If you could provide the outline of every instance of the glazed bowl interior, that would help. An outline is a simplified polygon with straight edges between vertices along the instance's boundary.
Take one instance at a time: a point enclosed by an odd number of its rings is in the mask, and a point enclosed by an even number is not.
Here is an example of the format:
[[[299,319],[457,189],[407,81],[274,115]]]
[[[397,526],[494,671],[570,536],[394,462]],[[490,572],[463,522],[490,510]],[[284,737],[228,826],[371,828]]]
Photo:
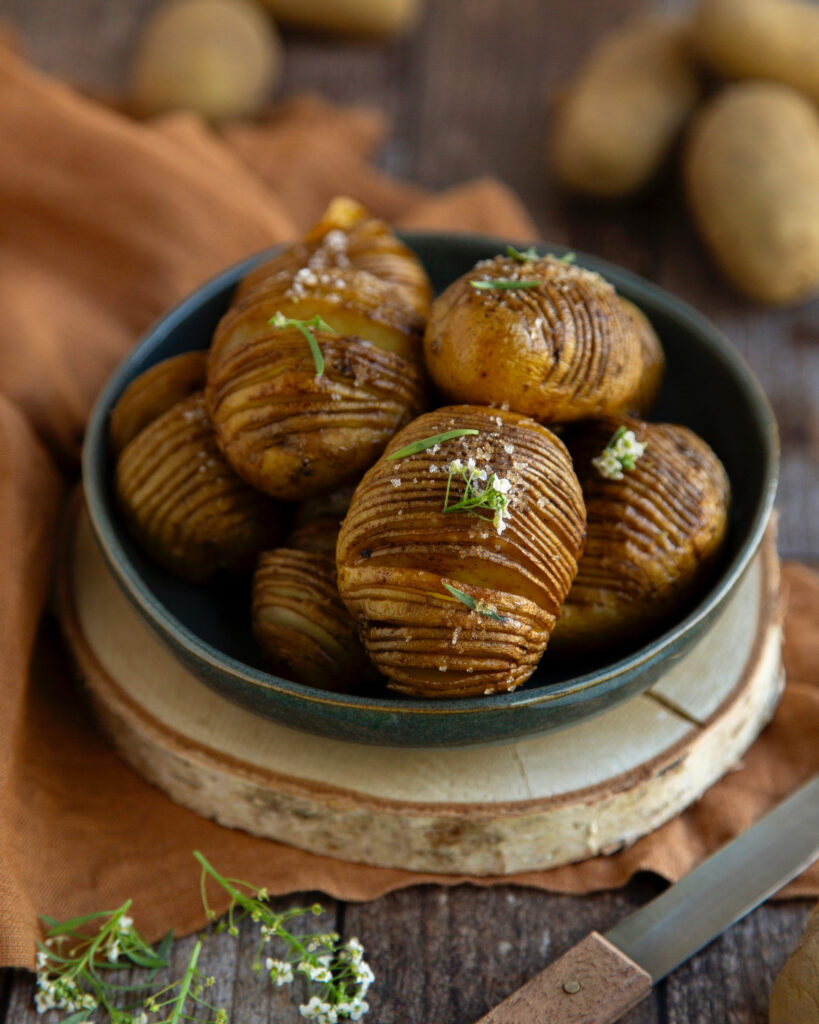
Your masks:
[[[680,654],[713,617],[742,574],[760,543],[772,507],[778,464],[776,427],[770,406],[750,370],[725,337],[711,323],[686,304],[640,278],[603,261],[577,252],[578,263],[600,272],[648,315],[666,350],[667,370],[663,391],[650,419],[685,424],[709,442],[726,467],[732,489],[729,529],[719,565],[707,589],[644,642],[612,652],[561,659],[546,654],[530,680],[515,693],[460,700],[409,700],[396,695],[358,697],[329,693],[284,680],[267,672],[250,630],[248,579],[209,589],[175,579],[148,559],[128,534],[117,514],[112,490],[113,466],[107,440],[109,416],[119,396],[132,380],[155,363],[184,351],[206,348],[238,280],[269,252],[242,262],[210,281],[153,327],[114,374],[97,400],[87,431],[83,464],[84,489],[92,525],[107,561],[132,603],[180,659],[209,686],[260,714],[303,729],[361,742],[410,746],[486,743],[562,727],[606,709],[651,685],[661,672],[664,659]],[[506,241],[459,235],[409,234],[402,236],[424,263],[438,292],[481,259],[503,252]],[[542,245],[541,251],[563,254],[562,246]]]

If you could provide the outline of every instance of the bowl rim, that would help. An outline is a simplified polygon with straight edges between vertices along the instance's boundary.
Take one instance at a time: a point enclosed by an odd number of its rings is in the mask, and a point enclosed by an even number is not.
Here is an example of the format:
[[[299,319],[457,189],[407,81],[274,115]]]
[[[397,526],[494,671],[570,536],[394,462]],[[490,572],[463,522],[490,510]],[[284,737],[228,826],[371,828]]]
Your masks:
[[[717,325],[685,301],[639,275],[606,260],[565,245],[540,241],[534,243],[538,251],[562,255],[572,252],[581,265],[597,271],[613,283],[619,293],[624,288],[639,307],[642,301],[688,331],[704,337],[748,397],[752,415],[766,444],[760,455],[763,461],[762,492],[745,539],[720,576],[685,617],[644,646],[605,667],[577,677],[528,690],[466,698],[414,698],[410,701],[335,693],[292,682],[233,658],[194,634],[153,594],[121,545],[107,509],[105,474],[96,472],[95,460],[105,460],[109,411],[129,381],[133,365],[141,360],[144,350],[186,320],[209,297],[236,283],[244,274],[283,247],[278,244],[239,261],[208,280],[153,323],[116,367],[97,397],[88,421],[82,452],[82,476],[85,501],[95,538],[121,587],[155,629],[174,645],[182,648],[191,662],[205,663],[214,673],[230,675],[237,682],[311,704],[333,705],[351,711],[383,712],[393,715],[460,715],[517,710],[566,700],[591,689],[602,695],[624,677],[653,664],[680,640],[707,619],[732,590],[757,551],[771,515],[778,479],[780,452],[778,429],[770,401],[749,365]],[[501,253],[509,242],[492,236],[467,233],[398,231],[399,237],[409,246],[435,244],[470,250],[478,246]]]

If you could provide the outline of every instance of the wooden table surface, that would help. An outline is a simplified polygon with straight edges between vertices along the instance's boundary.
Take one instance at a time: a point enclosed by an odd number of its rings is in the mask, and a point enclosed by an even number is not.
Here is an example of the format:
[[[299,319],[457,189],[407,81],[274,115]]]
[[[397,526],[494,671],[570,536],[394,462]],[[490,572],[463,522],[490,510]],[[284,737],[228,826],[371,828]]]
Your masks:
[[[381,158],[384,168],[433,188],[481,174],[496,174],[518,190],[547,239],[596,253],[655,280],[698,307],[721,326],[753,366],[775,407],[782,433],[783,463],[779,497],[781,550],[786,557],[819,559],[819,304],[773,313],[752,307],[728,291],[695,238],[684,215],[676,175],[669,170],[660,188],[627,205],[604,207],[565,199],[550,183],[543,164],[550,98],[594,39],[641,5],[633,0],[432,0],[425,20],[412,40],[390,45],[355,44],[288,34],[284,93],[316,89],[339,101],[366,101],[392,116],[395,131]],[[620,891],[583,897],[562,896],[504,886],[491,889],[418,887],[362,905],[324,902],[328,926],[362,939],[377,978],[370,997],[372,1024],[469,1024],[593,928],[604,930],[663,889],[659,879],[642,876]],[[675,972],[623,1020],[631,1024],[760,1024],[767,1019],[767,1000],[773,978],[801,933],[810,906],[804,902],[775,902],[764,905]],[[34,60],[44,69],[100,88],[120,88],[136,28],[157,0],[0,0],[0,19],[13,22]],[[222,934],[205,945],[203,970],[218,976],[213,1002],[228,1007],[233,1024],[268,1021],[292,1024],[300,1019],[291,996],[273,993],[251,971],[253,937],[245,928],[237,942]],[[23,972],[0,974],[0,1022],[34,1022],[31,976]],[[177,966],[188,958],[192,939],[182,939],[173,948]],[[683,2],[666,0],[664,8],[682,8]]]

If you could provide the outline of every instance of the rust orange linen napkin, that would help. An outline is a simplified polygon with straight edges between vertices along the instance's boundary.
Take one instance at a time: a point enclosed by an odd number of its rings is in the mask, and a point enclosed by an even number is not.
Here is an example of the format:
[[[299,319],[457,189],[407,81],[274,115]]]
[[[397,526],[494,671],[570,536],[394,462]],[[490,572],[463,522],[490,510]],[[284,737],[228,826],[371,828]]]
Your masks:
[[[338,109],[311,96],[284,103],[264,125],[236,125],[219,136],[193,117],[179,115],[150,124],[132,122],[32,70],[17,56],[0,47],[0,467],[0,603],[2,719],[0,738],[0,964],[31,966],[39,912],[62,917],[104,908],[133,896],[139,925],[153,938],[171,926],[181,933],[204,924],[191,850],[201,848],[217,865],[279,893],[317,889],[342,899],[364,900],[411,883],[464,881],[342,863],[228,830],[179,808],[132,773],[97,731],[52,622],[44,613],[56,527],[92,400],[111,369],[153,319],[209,276],[254,250],[293,236],[312,221],[335,192],[351,193],[397,224],[488,232],[524,240],[536,231],[515,196],[494,181],[477,181],[435,197],[384,176],[368,162],[385,126],[369,111]],[[794,788],[817,767],[819,580],[804,568],[791,567],[787,657],[790,680],[779,711],[738,772],[730,775],[680,818],[616,856],[597,858],[575,867],[516,877],[517,883],[575,893],[623,884],[639,868],[675,878]],[[793,896],[819,893],[819,872],[812,870],[788,887]],[[508,879],[481,879],[481,886]]]

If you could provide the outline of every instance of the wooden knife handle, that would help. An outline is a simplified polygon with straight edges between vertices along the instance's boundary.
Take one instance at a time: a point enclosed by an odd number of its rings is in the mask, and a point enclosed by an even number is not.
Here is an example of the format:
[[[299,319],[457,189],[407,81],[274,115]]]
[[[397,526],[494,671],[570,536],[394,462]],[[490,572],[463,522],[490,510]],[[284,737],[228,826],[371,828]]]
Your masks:
[[[652,984],[649,974],[599,934],[594,931],[483,1017],[476,1024],[612,1024],[649,994]]]

